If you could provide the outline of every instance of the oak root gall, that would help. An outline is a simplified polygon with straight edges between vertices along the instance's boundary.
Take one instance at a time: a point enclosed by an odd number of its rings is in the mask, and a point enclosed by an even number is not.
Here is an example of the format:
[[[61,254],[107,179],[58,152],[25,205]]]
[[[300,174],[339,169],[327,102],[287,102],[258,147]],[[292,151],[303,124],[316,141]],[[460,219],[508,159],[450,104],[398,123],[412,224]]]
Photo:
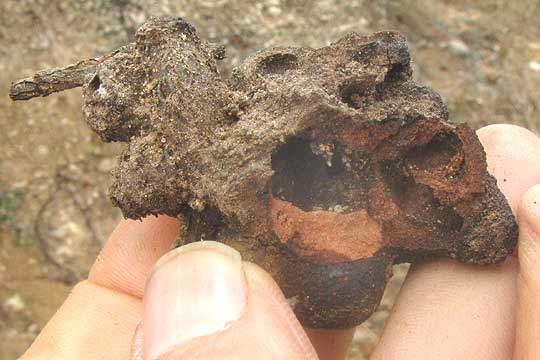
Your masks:
[[[466,124],[450,124],[445,105],[437,93],[413,80],[407,41],[397,32],[380,32],[365,37],[352,33],[321,49],[285,47],[261,50],[236,67],[229,79],[222,79],[215,64],[224,57],[222,49],[201,40],[192,26],[181,18],[153,18],[139,28],[134,42],[100,58],[83,61],[65,68],[41,71],[36,76],[13,83],[10,96],[17,101],[83,85],[84,113],[87,123],[105,141],[122,141],[128,144],[112,174],[111,199],[127,217],[137,219],[150,214],[166,214],[180,217],[185,225],[181,240],[186,243],[203,239],[221,241],[241,251],[244,259],[257,263],[273,275],[287,297],[295,299],[294,312],[305,326],[335,328],[358,325],[377,308],[393,264],[443,256],[469,263],[493,264],[502,262],[515,246],[518,228],[506,200],[487,171],[485,153],[475,133]]]

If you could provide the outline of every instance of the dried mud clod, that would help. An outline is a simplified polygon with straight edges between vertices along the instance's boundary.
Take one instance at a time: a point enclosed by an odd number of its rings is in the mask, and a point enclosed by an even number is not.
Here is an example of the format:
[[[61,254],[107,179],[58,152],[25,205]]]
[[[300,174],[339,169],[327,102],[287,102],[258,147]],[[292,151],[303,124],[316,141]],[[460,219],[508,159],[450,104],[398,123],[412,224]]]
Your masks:
[[[470,263],[487,264],[500,263],[513,250],[517,236],[517,227],[508,204],[487,171],[484,150],[469,126],[449,124],[446,108],[437,92],[413,81],[406,39],[396,32],[382,32],[364,37],[353,33],[324,48],[276,48],[259,51],[237,67],[228,81],[220,76],[215,63],[223,57],[223,49],[198,39],[195,29],[181,18],[152,18],[138,30],[135,42],[103,57],[86,61],[61,69],[47,70],[13,84],[10,95],[17,101],[83,85],[85,121],[106,141],[123,141],[129,143],[112,175],[111,199],[128,218],[140,218],[149,214],[166,214],[184,219],[183,241],[212,240],[222,241],[238,249],[245,259],[257,263],[272,274],[294,306],[295,313],[305,326],[338,328],[359,324],[377,308],[393,263],[414,262],[429,257],[446,256]]]

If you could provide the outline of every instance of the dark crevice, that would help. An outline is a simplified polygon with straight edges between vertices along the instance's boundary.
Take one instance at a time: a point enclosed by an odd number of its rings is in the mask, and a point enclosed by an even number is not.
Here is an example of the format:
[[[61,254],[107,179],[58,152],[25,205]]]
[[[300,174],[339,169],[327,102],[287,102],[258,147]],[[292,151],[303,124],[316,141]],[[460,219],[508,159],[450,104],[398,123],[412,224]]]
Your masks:
[[[372,79],[359,79],[357,80],[350,81],[343,85],[340,91],[341,100],[350,107],[356,109],[360,108],[367,97],[373,93]]]
[[[406,80],[410,76],[411,72],[410,65],[402,63],[391,64],[385,76],[383,81],[377,85],[377,93],[382,99],[382,94],[388,89],[394,87],[394,85],[397,85]]]
[[[264,74],[281,74],[289,70],[297,69],[298,65],[298,58],[293,54],[274,54],[265,58],[260,62],[259,67],[259,71]]]
[[[393,83],[398,82],[405,79],[405,78],[407,74],[406,69],[407,71],[408,66],[400,63],[396,64],[395,64],[390,68],[385,76],[384,81],[386,83]]]
[[[272,167],[275,173],[271,180],[272,195],[277,198],[285,200],[306,211],[319,210],[326,210],[347,213],[361,208],[365,208],[367,175],[354,174],[351,165],[352,159],[344,153],[342,148],[333,144],[317,144],[301,138],[293,138],[279,148],[272,156]]]
[[[407,176],[403,168],[403,162],[399,161],[388,161],[383,164],[382,169],[384,179],[391,192],[391,196],[393,201],[405,215],[408,222],[414,225],[436,230],[442,235],[449,235],[453,233],[459,232],[463,224],[463,218],[456,213],[451,207],[441,205],[434,195],[433,189],[428,186],[416,183],[412,177]]]
[[[460,155],[460,151],[462,144],[457,135],[450,133],[439,133],[428,143],[422,146],[415,147],[406,154],[405,165],[411,173],[416,173],[431,174],[434,178],[438,178],[441,180],[459,176],[463,170],[464,160]]]
[[[100,90],[99,89],[101,85],[101,81],[99,75],[96,73],[93,77],[88,84],[88,88],[92,93],[98,90]]]
[[[215,207],[208,207],[201,212],[196,211],[187,207],[184,210],[186,225],[186,229],[185,233],[186,243],[203,240],[214,240],[219,238],[219,233],[225,229],[231,229],[231,226],[227,226],[227,222],[223,214]]]
[[[406,156],[410,164],[414,164],[418,169],[438,168],[443,167],[448,164],[455,155],[460,151],[461,143],[457,135],[450,133],[440,133],[434,136],[430,142],[422,146],[416,147],[409,152]]]

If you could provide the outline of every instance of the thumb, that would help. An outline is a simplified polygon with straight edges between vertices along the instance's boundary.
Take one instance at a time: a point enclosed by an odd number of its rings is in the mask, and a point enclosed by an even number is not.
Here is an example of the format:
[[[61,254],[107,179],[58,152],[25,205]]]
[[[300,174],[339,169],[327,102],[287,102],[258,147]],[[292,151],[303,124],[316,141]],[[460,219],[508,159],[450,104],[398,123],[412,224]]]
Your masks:
[[[209,241],[200,241],[173,250],[160,259],[149,276],[145,291],[143,317],[141,329],[142,349],[137,349],[141,341],[134,341],[133,357],[143,354],[145,360],[164,359],[210,359],[223,358],[246,359],[250,358],[265,359],[316,359],[316,353],[277,285],[269,275],[256,265],[243,261],[237,251],[221,243]]]

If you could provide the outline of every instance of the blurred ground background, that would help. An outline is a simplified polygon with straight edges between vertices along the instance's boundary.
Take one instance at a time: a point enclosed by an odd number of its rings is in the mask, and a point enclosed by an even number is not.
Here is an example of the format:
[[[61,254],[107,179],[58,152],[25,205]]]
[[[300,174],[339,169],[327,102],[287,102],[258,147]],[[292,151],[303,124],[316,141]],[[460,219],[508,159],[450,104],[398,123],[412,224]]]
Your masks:
[[[32,75],[35,70],[60,66],[106,53],[130,41],[137,27],[150,15],[184,16],[195,25],[202,37],[227,46],[227,55],[222,68],[224,74],[256,49],[277,45],[320,47],[338,39],[347,32],[367,33],[385,29],[397,29],[406,35],[410,43],[416,78],[438,90],[447,101],[453,122],[468,122],[476,128],[493,123],[514,123],[539,131],[540,124],[540,0],[427,1],[281,0],[252,1],[248,0],[92,0],[1,0],[0,9],[0,359],[14,359],[24,351],[68,293],[71,286],[85,276],[100,247],[113,227],[121,218],[120,212],[111,205],[107,197],[108,175],[122,146],[116,144],[102,144],[82,122],[80,90],[74,90],[27,102],[12,103],[8,97],[9,84],[13,80]],[[350,358],[367,359],[380,333],[407,268],[400,266],[378,311],[357,330]]]

